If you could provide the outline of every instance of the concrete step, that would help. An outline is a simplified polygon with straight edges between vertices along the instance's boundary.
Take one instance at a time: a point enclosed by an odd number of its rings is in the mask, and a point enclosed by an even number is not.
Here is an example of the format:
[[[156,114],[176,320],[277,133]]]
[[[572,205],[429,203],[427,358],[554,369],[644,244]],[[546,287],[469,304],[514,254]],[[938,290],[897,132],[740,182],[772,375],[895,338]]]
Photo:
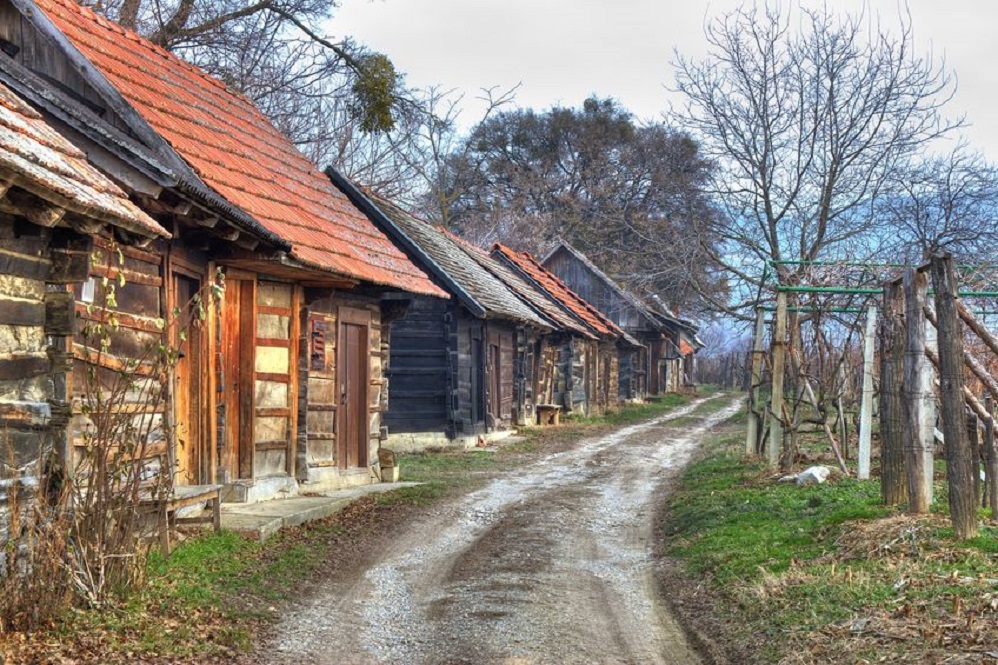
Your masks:
[[[221,504],[221,528],[255,540],[264,541],[279,532],[282,528],[299,525],[329,517],[339,512],[352,502],[368,494],[388,492],[417,485],[420,483],[405,482],[407,483],[385,483],[352,488],[330,492],[317,496],[301,496],[283,499],[278,499],[250,504]]]

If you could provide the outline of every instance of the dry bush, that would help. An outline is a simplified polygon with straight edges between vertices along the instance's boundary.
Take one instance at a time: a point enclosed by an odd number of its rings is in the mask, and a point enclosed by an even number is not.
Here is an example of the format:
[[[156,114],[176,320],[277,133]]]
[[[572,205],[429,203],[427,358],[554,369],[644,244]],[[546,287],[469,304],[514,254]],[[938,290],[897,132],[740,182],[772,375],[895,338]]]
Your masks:
[[[72,515],[66,510],[68,494],[47,467],[39,474],[28,475],[23,468],[0,480],[0,518],[0,545],[0,632],[28,632],[51,625],[68,604],[72,593],[71,570],[66,564],[69,538],[72,527]],[[46,459],[45,455],[39,455],[39,460]]]

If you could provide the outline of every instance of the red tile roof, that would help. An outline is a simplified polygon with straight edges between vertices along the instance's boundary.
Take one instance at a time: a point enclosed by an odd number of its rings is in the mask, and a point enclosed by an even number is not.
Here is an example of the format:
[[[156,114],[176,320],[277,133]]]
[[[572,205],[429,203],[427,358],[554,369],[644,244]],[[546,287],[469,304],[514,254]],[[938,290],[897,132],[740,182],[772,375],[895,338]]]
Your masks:
[[[493,252],[498,253],[514,264],[555,299],[597,333],[614,337],[622,336],[624,332],[594,307],[577,295],[557,277],[546,269],[527,252],[519,253],[498,243],[493,246]]]
[[[89,164],[84,154],[45,122],[43,117],[7,87],[0,83],[0,178],[9,182],[62,209],[92,219],[108,223],[147,237],[170,237],[169,233],[131,202],[120,188]]]
[[[35,0],[37,4],[80,52],[97,68],[140,115],[187,162],[207,185],[292,245],[292,256],[307,266],[361,280],[427,294],[444,295],[436,286],[281,133],[252,103],[200,69],[70,0]]]

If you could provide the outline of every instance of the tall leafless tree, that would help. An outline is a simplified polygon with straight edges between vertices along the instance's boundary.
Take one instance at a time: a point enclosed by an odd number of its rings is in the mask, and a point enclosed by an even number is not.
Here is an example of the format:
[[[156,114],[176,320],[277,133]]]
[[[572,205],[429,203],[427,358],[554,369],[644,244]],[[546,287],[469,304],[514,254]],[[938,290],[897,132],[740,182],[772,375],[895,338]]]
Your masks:
[[[705,219],[725,242],[712,257],[742,288],[747,301],[756,297],[762,262],[832,260],[869,257],[878,246],[874,204],[898,169],[928,144],[962,124],[942,119],[941,108],[954,92],[954,81],[943,65],[914,53],[910,19],[902,14],[893,33],[870,14],[838,15],[827,4],[818,10],[767,4],[744,6],[707,23],[708,57],[700,61],[677,55],[677,90],[685,99],[673,118],[699,141],[703,153],[715,163],[711,187],[725,214]],[[778,280],[786,283],[798,278],[796,267],[778,264]],[[738,303],[713,301],[716,308],[738,311]]]

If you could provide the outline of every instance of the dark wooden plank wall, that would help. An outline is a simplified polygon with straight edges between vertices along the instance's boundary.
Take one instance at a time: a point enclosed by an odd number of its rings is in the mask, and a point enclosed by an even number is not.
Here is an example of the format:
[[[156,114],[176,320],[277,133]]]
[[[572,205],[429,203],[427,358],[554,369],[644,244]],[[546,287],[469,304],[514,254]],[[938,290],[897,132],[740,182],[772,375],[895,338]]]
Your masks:
[[[451,343],[448,348],[451,355],[451,370],[453,374],[451,397],[451,413],[456,433],[475,434],[483,432],[485,428],[487,411],[486,402],[486,391],[487,379],[485,370],[487,349],[485,325],[483,321],[472,316],[462,308],[458,308],[454,321]]]
[[[448,348],[449,336],[449,313],[453,306],[450,302],[438,298],[416,297],[405,315],[391,324],[391,343],[388,376],[390,395],[385,421],[390,433],[412,433],[450,430],[451,425],[448,404],[451,355]]]
[[[521,426],[535,423],[536,417],[535,406],[537,402],[537,366],[540,359],[538,355],[539,341],[544,337],[533,331],[523,328],[518,328],[516,335],[516,370],[513,419],[515,424]]]
[[[118,129],[130,134],[128,127],[103,101],[98,94],[86,83],[57,46],[38,33],[29,21],[25,20],[9,0],[0,0],[0,38],[17,46],[19,50],[15,57],[16,61],[31,70],[57,82],[63,89]]]
[[[74,284],[76,311],[80,319],[80,328],[74,340],[73,421],[72,436],[77,460],[81,459],[85,442],[83,432],[89,421],[83,410],[88,391],[86,378],[88,371],[96,365],[96,375],[104,388],[120,383],[117,374],[136,362],[140,361],[132,372],[137,377],[131,390],[126,392],[120,404],[121,409],[132,417],[136,426],[149,431],[145,447],[145,455],[150,461],[150,473],[161,470],[160,462],[171,459],[169,399],[156,400],[153,395],[163,385],[161,379],[152,375],[158,346],[166,337],[161,323],[168,318],[165,305],[164,273],[165,247],[160,245],[148,250],[115,245],[103,238],[95,238],[90,277],[93,281],[93,306],[89,308],[84,296],[84,283]],[[117,284],[115,317],[119,326],[109,334],[110,345],[104,353],[98,353],[99,336],[84,336],[81,331],[87,323],[107,322],[108,312],[103,311],[105,279],[111,284]],[[124,285],[118,284],[119,273],[124,279]],[[150,418],[153,427],[144,427]],[[91,392],[97,387],[91,384]]]
[[[545,267],[557,276],[584,300],[591,304],[616,324],[630,332],[652,329],[651,324],[626,300],[594,273],[583,263],[565,251],[558,251],[545,263]]]

